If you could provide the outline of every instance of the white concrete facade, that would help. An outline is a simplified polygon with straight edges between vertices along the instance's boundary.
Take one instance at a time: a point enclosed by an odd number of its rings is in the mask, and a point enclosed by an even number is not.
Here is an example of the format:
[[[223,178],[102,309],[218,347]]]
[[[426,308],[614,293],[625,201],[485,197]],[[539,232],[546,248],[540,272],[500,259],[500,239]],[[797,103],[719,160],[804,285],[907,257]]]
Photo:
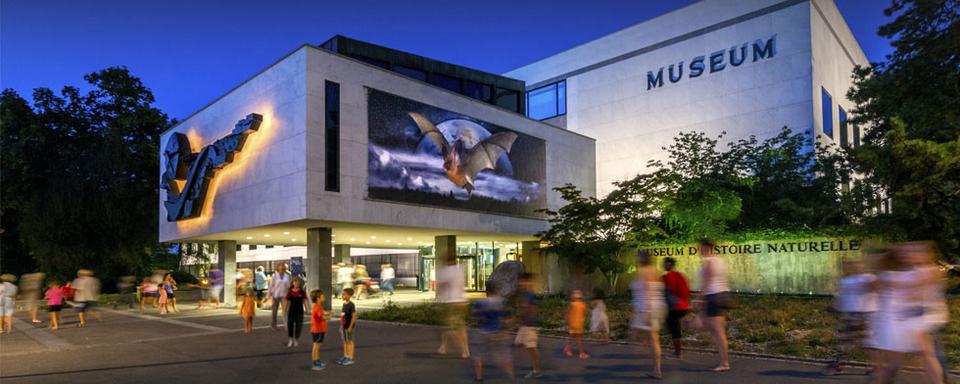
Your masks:
[[[545,220],[447,208],[385,202],[367,199],[368,130],[367,89],[375,89],[475,118],[545,140],[547,149],[546,168],[547,208],[558,209],[563,202],[551,188],[573,182],[591,195],[595,193],[594,139],[527,118],[521,115],[306,44],[161,135],[163,145],[173,132],[187,133],[194,151],[228,134],[238,120],[251,113],[264,115],[260,130],[250,134],[242,151],[212,179],[200,217],[176,222],[167,222],[162,201],[166,199],[166,191],[161,191],[159,241],[182,242],[224,240],[256,244],[305,245],[307,228],[326,227],[334,229],[354,230],[368,226],[379,228],[392,226],[400,239],[424,233],[436,235],[473,235],[506,236],[504,240],[525,240],[548,226]],[[325,191],[324,81],[335,81],[340,87],[340,192]],[[342,236],[334,239],[338,245],[352,243]],[[355,243],[361,246],[370,244],[368,239],[355,238]]]
[[[849,112],[852,106],[845,98],[854,65],[869,63],[832,0],[705,0],[603,37],[509,72],[504,75],[526,81],[528,90],[566,79],[566,115],[546,121],[597,139],[597,188],[600,195],[612,191],[612,182],[629,178],[647,170],[648,160],[667,160],[667,154],[661,148],[669,145],[679,132],[702,131],[713,137],[726,131],[725,142],[755,135],[762,139],[773,135],[786,126],[797,132],[816,132],[819,140],[830,142],[821,132],[821,86],[834,97],[833,128],[839,130],[836,103]],[[752,45],[775,38],[775,55],[753,61]],[[747,43],[746,59],[738,66],[731,65],[728,51]],[[705,69],[699,77],[689,78],[692,58],[705,56]],[[722,51],[725,68],[712,72],[709,60],[711,53]],[[648,70],[655,74],[663,67],[663,86],[648,88]],[[683,77],[675,82],[669,81],[669,65],[683,66]]]

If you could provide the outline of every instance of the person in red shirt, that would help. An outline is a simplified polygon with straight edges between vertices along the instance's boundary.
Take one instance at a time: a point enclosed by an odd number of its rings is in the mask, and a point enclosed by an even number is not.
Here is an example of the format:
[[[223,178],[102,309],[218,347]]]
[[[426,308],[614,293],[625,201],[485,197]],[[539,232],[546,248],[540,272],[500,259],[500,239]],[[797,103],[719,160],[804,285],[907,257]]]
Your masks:
[[[689,310],[689,302],[691,294],[686,278],[681,273],[674,271],[676,264],[676,259],[668,257],[663,260],[663,267],[667,272],[661,277],[665,286],[666,301],[669,308],[667,320],[667,325],[671,335],[674,347],[674,357],[678,359],[682,359],[681,330],[681,319],[686,316]]]
[[[327,365],[319,360],[320,347],[327,331],[327,321],[330,317],[330,313],[325,313],[322,305],[325,300],[325,296],[322,290],[316,289],[310,292],[310,298],[312,303],[311,322],[310,330],[313,341],[311,359],[312,357],[312,370],[323,370]]]

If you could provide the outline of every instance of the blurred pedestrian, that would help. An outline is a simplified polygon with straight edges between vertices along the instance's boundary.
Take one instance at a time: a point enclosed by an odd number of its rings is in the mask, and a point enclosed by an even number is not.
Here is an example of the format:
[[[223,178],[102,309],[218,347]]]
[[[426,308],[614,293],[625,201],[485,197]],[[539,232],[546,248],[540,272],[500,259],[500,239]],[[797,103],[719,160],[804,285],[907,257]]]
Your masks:
[[[573,357],[573,346],[577,346],[579,353],[578,357],[581,359],[589,359],[591,356],[585,352],[583,339],[585,330],[585,324],[587,308],[582,299],[582,292],[574,289],[571,293],[566,315],[568,330],[568,340],[564,350],[564,354],[569,357]]]
[[[58,315],[64,304],[65,299],[62,288],[57,280],[51,280],[49,286],[44,295],[44,297],[47,301],[48,310],[50,314],[50,330],[57,330],[59,327]]]
[[[726,320],[725,313],[733,307],[727,275],[728,270],[726,261],[718,255],[714,254],[715,245],[711,240],[705,239],[700,242],[699,250],[702,258],[701,281],[701,293],[706,306],[705,311],[706,319],[705,324],[713,336],[718,349],[721,361],[719,365],[713,368],[713,372],[725,372],[730,370],[730,366],[728,350],[728,342],[726,332]]]
[[[264,303],[264,299],[268,290],[268,279],[265,273],[265,268],[261,265],[256,267],[256,271],[254,277],[254,287],[256,291],[256,304],[257,308],[262,308]]]
[[[610,327],[609,326],[609,320],[605,303],[605,292],[600,288],[595,288],[591,300],[591,311],[590,330],[591,334],[596,335],[605,342],[609,342]]]
[[[381,288],[386,291],[392,296],[395,290],[394,283],[395,275],[395,271],[392,264],[388,263],[383,265],[380,276],[381,280]]]
[[[671,336],[674,349],[673,357],[677,359],[682,359],[682,321],[689,311],[689,301],[691,296],[691,292],[686,278],[679,272],[675,271],[676,264],[676,260],[671,257],[664,258],[663,265],[666,273],[661,276],[664,285],[666,305],[668,309],[668,313],[666,323]]]
[[[127,276],[122,276],[117,283],[117,288],[119,295],[119,304],[125,303],[128,305],[128,309],[133,309],[135,300],[135,277],[129,275]],[[114,309],[117,309],[117,304],[114,304]]]
[[[168,309],[167,307],[169,298],[166,290],[164,289],[162,283],[158,288],[158,301],[157,299],[158,305],[158,312],[160,315],[164,315],[168,313]]]
[[[224,271],[218,268],[213,268],[209,274],[210,292],[208,298],[213,301],[215,308],[219,308],[221,301],[221,295],[223,292],[225,281]]]
[[[538,324],[538,309],[537,298],[533,290],[533,275],[529,273],[525,273],[520,276],[519,283],[518,304],[520,325],[514,343],[520,347],[526,349],[530,354],[532,365],[532,371],[523,377],[526,379],[535,379],[542,378],[538,340],[537,328]]]
[[[287,271],[287,264],[281,264],[276,267],[268,288],[269,293],[272,303],[271,315],[272,317],[271,326],[273,330],[277,330],[277,315],[280,310],[281,319],[286,319],[286,312],[288,309],[284,303],[284,300],[290,287],[292,278]]]
[[[158,290],[158,286],[151,276],[147,276],[142,280],[141,285],[141,296],[139,306],[141,314],[143,311],[144,304],[149,301],[151,305],[155,307],[159,298]],[[200,303],[198,303],[198,310],[200,306]]]
[[[44,282],[45,274],[39,273],[31,273],[22,275],[20,282],[20,292],[27,309],[31,315],[31,324],[38,324],[42,322],[38,317],[38,312],[39,308],[42,304],[42,297],[44,286]]]
[[[199,289],[200,297],[197,302],[197,306],[196,309],[201,309],[204,304],[208,304],[211,302],[209,297],[211,285],[207,274],[202,274],[199,279],[197,284],[188,285]]]
[[[437,273],[438,281],[437,300],[441,305],[444,317],[443,321],[445,326],[441,334],[441,342],[437,352],[442,355],[446,353],[450,342],[461,350],[461,357],[465,359],[470,358],[470,352],[465,320],[467,304],[467,299],[465,289],[465,275],[458,265],[454,261],[446,263]]]
[[[367,285],[370,279],[366,266],[362,264],[355,265],[354,278],[354,288],[356,293],[353,299],[360,300],[365,296],[369,297],[368,289]]]
[[[344,289],[349,288],[353,288],[354,274],[354,270],[353,266],[351,262],[347,262],[337,269],[337,290],[336,292],[338,296]]]
[[[252,289],[246,289],[244,297],[240,306],[240,314],[244,321],[244,333],[252,333],[253,329],[253,320],[255,316],[256,306],[256,302],[254,292]]]
[[[827,367],[825,373],[829,375],[836,375],[842,372],[842,362],[848,358],[849,354],[856,345],[862,344],[866,335],[868,320],[871,315],[876,309],[876,297],[872,290],[873,285],[877,278],[866,270],[861,260],[848,259],[843,260],[841,269],[843,274],[838,283],[838,291],[835,297],[832,307],[839,317],[835,357],[833,361]]]
[[[73,283],[73,288],[75,289],[74,300],[77,306],[77,310],[79,319],[78,327],[84,327],[86,324],[86,316],[91,315],[99,321],[102,320],[100,313],[95,309],[99,295],[100,285],[99,280],[93,276],[93,271],[86,269],[79,269],[78,276]]]
[[[166,292],[167,302],[171,308],[173,313],[179,313],[176,305],[177,302],[175,294],[175,290],[177,290],[177,283],[173,277],[171,273],[167,273],[164,278],[162,285],[162,289]]]
[[[474,368],[476,381],[483,381],[483,370],[484,358],[488,359],[505,371],[508,380],[514,380],[514,373],[510,351],[508,347],[508,339],[503,330],[503,321],[507,313],[504,307],[504,299],[498,294],[495,284],[490,280],[486,284],[486,298],[472,303],[472,313],[477,322],[477,330],[471,338],[474,352]]]
[[[340,334],[343,345],[343,356],[337,363],[341,365],[350,365],[354,364],[355,354],[355,330],[358,316],[355,305],[351,300],[355,292],[352,288],[345,288],[341,295],[341,298],[343,302],[340,321],[341,325],[340,330]]]
[[[923,299],[926,281],[921,280],[921,274],[914,268],[903,248],[896,247],[884,255],[875,285],[877,293],[877,310],[871,320],[870,326],[871,330],[868,346],[874,349],[874,369],[871,373],[871,382],[879,384],[892,382],[900,368],[905,353],[922,353],[925,335],[923,312]],[[939,375],[929,383],[939,383],[943,376]],[[925,367],[928,363],[927,359],[922,359]]]
[[[330,317],[330,313],[326,313],[323,309],[323,304],[326,299],[323,291],[318,288],[310,292],[310,298],[312,303],[311,318],[311,325],[310,329],[312,341],[312,350],[311,354],[312,370],[325,370],[326,364],[320,360],[320,350],[327,331],[327,322]]]
[[[16,297],[18,288],[14,283],[16,280],[16,276],[11,274],[0,275],[0,299],[0,327],[0,333],[6,332],[12,334],[13,317],[16,307]]]
[[[307,293],[302,289],[303,281],[300,277],[295,277],[292,281],[291,285],[284,299],[284,305],[286,309],[287,319],[287,328],[289,340],[287,346],[289,347],[298,346],[298,340],[302,330],[303,320],[305,312],[309,310],[307,306]]]
[[[633,308],[631,327],[635,332],[635,336],[639,339],[647,338],[651,346],[654,361],[653,372],[646,374],[650,378],[662,379],[661,360],[661,352],[659,332],[666,313],[666,305],[664,301],[664,284],[657,277],[657,273],[653,265],[652,257],[645,251],[639,251],[638,256],[638,267],[635,280],[631,285]]]
[[[942,333],[949,319],[949,312],[945,296],[946,275],[939,268],[936,263],[938,253],[933,243],[925,241],[903,243],[900,247],[908,261],[913,267],[917,275],[916,281],[918,285],[917,289],[921,291],[923,310],[921,330],[923,331],[918,340],[921,353],[920,359],[930,382],[943,382],[954,381],[949,377],[946,354],[943,348]]]

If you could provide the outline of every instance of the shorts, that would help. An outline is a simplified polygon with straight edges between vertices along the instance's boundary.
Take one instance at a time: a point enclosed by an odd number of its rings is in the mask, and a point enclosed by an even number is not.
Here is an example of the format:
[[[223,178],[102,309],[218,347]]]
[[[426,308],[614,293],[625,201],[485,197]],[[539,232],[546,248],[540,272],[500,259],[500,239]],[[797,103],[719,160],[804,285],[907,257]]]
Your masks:
[[[670,310],[666,321],[667,327],[670,332],[672,339],[680,339],[682,336],[682,332],[681,319],[688,314],[688,310]]]
[[[323,332],[319,332],[321,333],[311,333],[313,343],[321,343],[323,342],[325,337],[325,333]]]
[[[167,298],[170,299],[171,299],[175,298],[175,294],[172,292],[167,292]]]
[[[211,287],[209,290],[209,298],[218,298],[219,300],[220,295],[223,290],[223,286],[217,286],[215,287]]]
[[[257,290],[256,293],[256,300],[261,301],[263,300],[266,294],[267,290]]]
[[[479,330],[473,330],[469,337],[469,341],[471,354],[476,358],[490,357],[501,359],[510,357],[510,342],[509,335],[504,332],[499,331]]]
[[[443,303],[444,321],[444,325],[449,327],[458,329],[466,326],[466,313],[467,303]]]
[[[731,299],[729,292],[718,292],[720,293],[705,295],[704,297],[706,304],[706,311],[705,315],[708,317],[714,317],[723,316],[725,312],[731,308]]]
[[[76,312],[83,313],[87,312],[90,309],[94,306],[96,302],[92,301],[85,301],[81,302],[77,302],[76,304],[77,304],[75,308]]]
[[[537,348],[537,337],[538,339],[537,331],[535,327],[527,326],[521,326],[518,330],[517,335],[514,341],[514,344],[528,349],[533,348]]]
[[[60,312],[63,306],[62,304],[58,305],[48,305],[48,312]]]
[[[145,297],[148,297],[159,298],[159,293],[157,292],[147,292],[143,293],[144,298]]]
[[[340,335],[342,340],[345,341],[354,341],[354,339],[355,329],[349,331],[341,327],[340,330]]]

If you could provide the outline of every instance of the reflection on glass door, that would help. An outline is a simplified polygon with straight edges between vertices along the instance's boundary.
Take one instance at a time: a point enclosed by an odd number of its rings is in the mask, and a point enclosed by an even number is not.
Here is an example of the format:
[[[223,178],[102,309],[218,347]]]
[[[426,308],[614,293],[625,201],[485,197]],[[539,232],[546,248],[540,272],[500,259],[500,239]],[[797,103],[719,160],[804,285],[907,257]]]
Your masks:
[[[435,283],[436,277],[436,262],[434,257],[421,257],[420,273],[418,277],[418,289],[421,291],[430,291],[436,289]]]
[[[480,271],[478,267],[477,257],[472,255],[460,256],[457,258],[457,262],[461,270],[464,274],[465,288],[468,291],[480,291],[484,289],[483,285],[480,278]]]

